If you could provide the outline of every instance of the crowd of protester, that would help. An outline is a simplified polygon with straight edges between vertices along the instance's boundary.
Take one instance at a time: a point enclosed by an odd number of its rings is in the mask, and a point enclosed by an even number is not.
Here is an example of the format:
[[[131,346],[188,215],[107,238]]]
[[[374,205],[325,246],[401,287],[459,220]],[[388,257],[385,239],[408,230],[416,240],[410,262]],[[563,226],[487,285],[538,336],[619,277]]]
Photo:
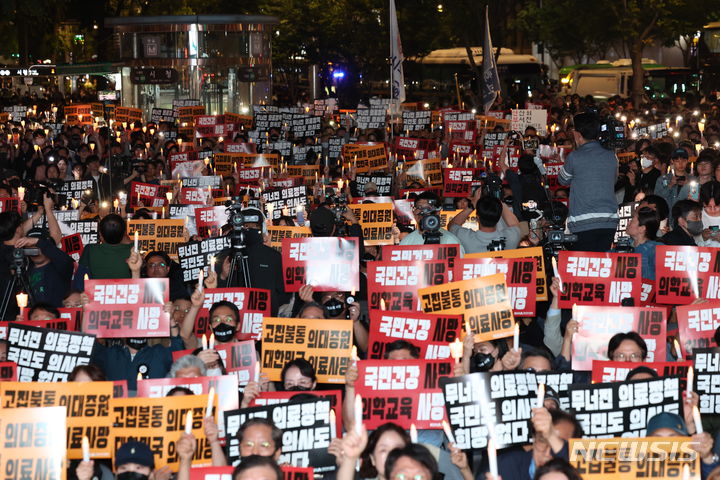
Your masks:
[[[642,256],[642,278],[654,279],[657,246],[661,245],[720,247],[720,102],[713,96],[699,98],[689,95],[647,103],[638,109],[619,97],[600,103],[591,98],[557,97],[534,99],[548,110],[548,133],[542,136],[530,126],[520,136],[553,149],[553,160],[541,159],[534,149],[522,150],[513,168],[504,150],[490,172],[502,181],[495,189],[479,188],[467,198],[454,199],[453,209],[459,210],[439,232],[441,244],[459,244],[459,255],[486,251],[499,242],[505,250],[548,244],[547,232],[557,226],[576,237],[562,246],[568,250],[604,252],[617,248],[618,205],[638,202],[625,230],[626,247]],[[25,190],[20,212],[0,212],[0,292],[13,287],[12,252],[20,247],[40,249],[29,257],[28,278],[34,301],[29,310],[29,320],[57,319],[59,307],[81,307],[87,302],[83,279],[169,278],[171,328],[167,339],[129,338],[119,342],[97,339],[89,365],[77,367],[70,381],[126,380],[130,392],[136,391],[139,367],[144,378],[215,376],[224,372],[216,350],[202,349],[193,329],[204,297],[198,282],[184,282],[180,266],[165,251],[137,252],[127,232],[127,220],[154,218],[146,208],[112,207],[119,191],[127,191],[134,180],[153,185],[172,178],[167,156],[191,145],[195,139],[164,140],[172,125],[145,123],[82,126],[63,123],[57,132],[44,126],[50,119],[37,110],[21,121],[6,122],[0,136],[0,197],[18,197]],[[437,431],[421,432],[416,444],[407,433],[410,426],[388,423],[371,432],[356,424],[352,403],[358,367],[350,366],[346,373],[342,431],[329,450],[337,458],[337,479],[366,478],[432,480],[442,475],[456,479],[490,478],[488,456],[482,451],[462,452]],[[578,326],[570,311],[558,308],[559,280],[549,268],[550,301],[538,305],[538,317],[520,319],[520,348],[514,349],[510,338],[478,343],[466,335],[462,360],[455,368],[455,376],[481,371],[571,371],[572,342]],[[271,247],[262,222],[245,224],[252,286],[271,291],[273,316],[317,319],[344,318],[353,322],[354,342],[361,360],[369,355],[367,291],[352,292],[322,292],[305,285],[296,295],[285,291],[280,253]],[[547,392],[545,404],[532,410],[533,443],[499,452],[499,476],[505,479],[581,479],[568,460],[568,440],[583,437],[583,426]],[[324,160],[331,137],[355,142],[389,142],[389,129],[362,131],[325,117],[319,137],[295,138],[275,127],[268,130],[269,141],[287,139],[298,145],[318,145],[317,151],[291,163],[317,165],[318,181],[332,187],[342,178],[347,196],[359,196],[355,170]],[[282,478],[277,462],[282,450],[282,432],[268,419],[251,419],[238,432],[242,460],[233,473],[235,479]],[[692,436],[692,448],[700,455],[703,478],[718,478],[720,463],[717,429],[696,433],[691,410],[700,400],[694,392],[683,399],[683,414],[660,413],[647,421],[647,436]],[[83,480],[114,475],[121,480],[163,479],[171,473],[154,470],[153,453],[147,445],[132,441],[118,449],[113,465],[100,461],[75,462],[68,477]],[[413,189],[414,222],[396,225],[393,240],[401,245],[423,245],[422,211],[448,203],[421,180],[401,172],[394,180],[392,196],[407,188]],[[320,388],[312,364],[300,357],[284,365],[281,382],[270,382],[265,375],[246,384],[240,405],[244,408],[265,391],[306,391]],[[78,208],[81,219],[98,219],[99,243],[87,245],[77,263],[59,247],[62,236],[54,211]],[[210,326],[218,343],[235,340],[242,314],[235,304],[222,300],[209,308]],[[644,362],[649,348],[636,332],[617,333],[608,343],[609,360]],[[330,204],[315,184],[314,204],[307,210],[312,236],[334,236],[337,225]],[[191,434],[183,434],[176,445],[180,463],[177,479],[188,479],[197,439]],[[611,149],[598,143],[601,127],[610,117],[625,128],[625,147]],[[94,187],[77,202],[54,203],[64,181],[91,180]],[[441,127],[410,132],[413,137],[434,139],[444,163],[457,162]],[[204,288],[227,286],[231,255],[225,251],[204,281]],[[218,434],[218,425],[208,417],[203,428],[212,448],[212,465],[228,465]],[[384,355],[388,362],[419,358],[417,346],[401,340],[388,345]],[[224,142],[247,143],[250,137],[241,129],[231,139],[198,139],[200,151],[223,152]],[[657,138],[635,137],[633,126],[665,125],[668,133]],[[348,236],[363,238],[357,220],[350,209],[343,211]],[[363,273],[368,261],[382,260],[380,247],[361,245]],[[556,185],[548,186],[544,162],[562,162]],[[653,370],[642,366],[628,375],[628,380],[658,376]],[[13,294],[3,320],[12,321],[21,313]],[[222,179],[223,189],[234,190],[241,182],[236,172]],[[266,208],[260,201],[243,212],[265,219]],[[295,226],[299,219],[285,215],[273,224]],[[172,362],[172,352],[188,349],[196,352]],[[502,132],[500,123],[490,131],[479,130],[480,145],[484,134]],[[369,198],[378,186],[366,183],[363,194]],[[528,210],[531,201],[542,214],[539,220]],[[467,227],[468,218],[477,217],[477,229]],[[253,192],[237,191],[253,204]],[[403,135],[402,125],[396,124],[392,135]],[[390,151],[391,170],[400,162]],[[3,341],[0,360],[4,360],[7,343]],[[212,162],[203,173],[211,176]],[[513,147],[510,135],[504,147]]]

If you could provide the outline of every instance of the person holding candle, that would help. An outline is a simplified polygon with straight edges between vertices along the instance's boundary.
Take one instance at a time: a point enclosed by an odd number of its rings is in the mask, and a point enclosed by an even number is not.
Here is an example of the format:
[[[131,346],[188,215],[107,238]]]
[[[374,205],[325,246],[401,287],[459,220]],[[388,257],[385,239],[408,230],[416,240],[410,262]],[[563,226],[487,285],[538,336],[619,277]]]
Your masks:
[[[84,247],[74,279],[74,288],[84,291],[84,284],[83,279],[85,274],[94,279],[131,278],[131,270],[126,262],[130,255],[133,245],[126,233],[127,229],[125,220],[117,214],[109,214],[98,223],[98,232],[101,243],[89,244]]]
[[[683,418],[674,413],[668,412],[661,412],[648,419],[646,428],[647,436],[662,437],[691,436],[692,442],[689,444],[690,448],[697,452],[700,457],[701,474],[702,478],[706,478],[712,470],[720,465],[720,457],[713,452],[713,437],[707,432],[690,434],[690,429]],[[696,431],[693,424],[692,431]]]
[[[114,476],[115,480],[148,480],[153,473],[155,468],[154,455],[149,446],[143,442],[132,440],[122,445],[115,454],[115,472]],[[106,466],[99,464],[100,468],[98,473],[96,470],[94,460],[80,462],[75,471],[77,480],[91,480],[96,476],[99,478],[104,477]],[[112,476],[112,471],[107,473]]]

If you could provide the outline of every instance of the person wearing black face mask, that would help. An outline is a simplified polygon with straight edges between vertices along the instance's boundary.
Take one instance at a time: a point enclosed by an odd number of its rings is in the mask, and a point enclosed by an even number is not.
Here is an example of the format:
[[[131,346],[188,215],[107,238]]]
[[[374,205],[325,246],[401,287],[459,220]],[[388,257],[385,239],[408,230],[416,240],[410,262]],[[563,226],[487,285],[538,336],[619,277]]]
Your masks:
[[[240,314],[236,305],[228,301],[221,301],[213,304],[209,311],[209,324],[215,337],[215,341],[219,343],[225,343],[234,341],[236,337]],[[196,289],[191,298],[191,306],[183,320],[180,331],[180,335],[187,349],[193,349],[199,346],[198,338],[194,333],[195,320],[199,311],[202,307],[204,302],[204,290]],[[209,285],[206,283],[209,288],[214,288]]]
[[[148,480],[153,472],[155,465],[153,453],[146,443],[137,441],[129,441],[121,446],[117,451],[115,457],[115,480]],[[75,472],[78,480],[92,480],[103,477],[102,466],[99,473],[95,469],[95,462],[91,460],[87,462],[83,461],[78,464]]]
[[[281,372],[281,378],[283,390],[288,391],[308,391],[315,390],[317,385],[317,380],[314,367],[308,361],[303,358],[297,358],[289,362],[284,366]]]

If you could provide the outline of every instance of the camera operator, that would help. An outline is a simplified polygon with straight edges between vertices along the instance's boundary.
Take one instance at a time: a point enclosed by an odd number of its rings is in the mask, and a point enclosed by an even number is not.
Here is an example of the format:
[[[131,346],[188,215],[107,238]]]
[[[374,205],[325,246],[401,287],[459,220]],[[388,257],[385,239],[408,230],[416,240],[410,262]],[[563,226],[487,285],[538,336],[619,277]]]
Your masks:
[[[615,195],[615,185],[618,169],[618,161],[615,154],[602,146],[598,141],[601,129],[601,122],[597,114],[590,112],[575,115],[573,134],[577,149],[570,154],[561,168],[558,179],[560,184],[571,187],[568,227],[570,231],[579,237],[572,250],[602,252],[609,250],[613,240],[619,219],[617,213],[618,204]]]
[[[357,218],[351,209],[347,207],[347,201],[345,195],[340,195],[330,198],[324,203],[317,207],[309,216],[311,232],[313,237],[325,237],[329,236],[350,237],[357,237],[359,240],[359,251],[364,253],[364,245],[362,229]]]
[[[478,219],[479,229],[474,231],[462,226],[473,212],[472,208],[467,208],[455,216],[449,223],[449,229],[459,240],[467,253],[473,253],[489,251],[494,244],[500,243],[504,249],[516,249],[521,239],[521,233],[518,219],[507,205],[494,196],[481,196],[481,189],[477,189],[474,193],[472,199]]]
[[[549,204],[548,196],[542,185],[542,175],[535,161],[535,157],[529,154],[522,154],[518,160],[518,166],[519,174],[510,169],[503,156],[501,155],[498,161],[498,165],[505,176],[511,188],[513,197],[513,211],[518,218],[522,218],[522,204],[531,201],[535,201],[539,209],[544,210]]]
[[[437,215],[438,207],[440,204],[440,199],[436,194],[430,191],[426,191],[417,196],[414,202],[413,213],[416,222],[417,228],[400,241],[400,245],[422,245],[426,243],[427,237],[424,227],[426,227],[426,223],[423,219],[428,215]],[[439,238],[439,244],[459,244],[461,256],[464,256],[465,251],[459,239],[452,233],[446,229],[442,228],[438,228]]]

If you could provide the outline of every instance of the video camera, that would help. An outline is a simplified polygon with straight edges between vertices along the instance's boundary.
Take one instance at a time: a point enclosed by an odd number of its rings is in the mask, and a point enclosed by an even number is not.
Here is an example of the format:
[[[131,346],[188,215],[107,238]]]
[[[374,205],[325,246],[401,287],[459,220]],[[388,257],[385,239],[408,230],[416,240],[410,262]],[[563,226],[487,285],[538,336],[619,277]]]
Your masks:
[[[417,210],[420,218],[419,227],[422,232],[425,244],[439,244],[441,239],[442,234],[440,233],[441,223],[441,219],[439,213],[441,209],[433,205],[427,205]]]
[[[568,246],[578,241],[578,236],[574,234],[566,234],[563,227],[558,225],[552,225],[546,235],[547,241],[545,247],[550,255],[557,257],[560,251],[564,250]]]
[[[332,205],[331,211],[333,212],[335,225],[336,225],[336,236],[347,236],[347,225],[343,215],[347,209],[347,196],[344,194],[339,194],[328,197],[327,202]]]
[[[610,115],[604,117],[600,117],[597,109],[589,109],[588,111],[597,115],[600,121],[600,126],[597,140],[603,148],[610,150],[625,148],[627,141],[625,133],[625,126],[621,121]]]
[[[481,179],[482,183],[481,187],[483,196],[492,196],[498,199],[502,199],[502,179],[497,175],[493,173],[487,174],[487,172],[481,172]]]
[[[65,205],[67,201],[67,196],[64,194],[53,193],[55,189],[61,188],[61,182],[51,181],[46,182],[37,182],[30,184],[24,200],[26,201],[28,211],[32,212],[37,211],[38,207],[42,206],[44,202],[44,196],[47,194],[52,200],[55,206]]]
[[[243,251],[246,245],[245,236],[246,223],[255,223],[259,225],[263,225],[263,219],[261,215],[253,214],[248,214],[242,211],[244,207],[241,197],[234,197],[226,202],[226,211],[229,224],[231,228],[230,234],[231,246],[234,251]]]

